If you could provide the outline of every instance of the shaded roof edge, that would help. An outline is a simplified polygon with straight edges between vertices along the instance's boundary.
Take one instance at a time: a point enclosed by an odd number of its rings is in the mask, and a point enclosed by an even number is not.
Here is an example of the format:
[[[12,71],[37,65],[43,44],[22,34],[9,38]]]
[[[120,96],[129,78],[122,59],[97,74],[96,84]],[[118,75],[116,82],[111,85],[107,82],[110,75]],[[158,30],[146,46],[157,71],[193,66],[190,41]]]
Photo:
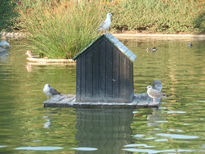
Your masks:
[[[116,47],[124,54],[132,61],[136,61],[134,60],[138,57],[130,50],[120,41],[110,33],[106,33],[100,36],[92,42],[86,47],[82,50],[73,58],[71,59],[75,60],[86,50],[90,47],[93,45],[91,44],[93,44],[102,37],[104,36]]]

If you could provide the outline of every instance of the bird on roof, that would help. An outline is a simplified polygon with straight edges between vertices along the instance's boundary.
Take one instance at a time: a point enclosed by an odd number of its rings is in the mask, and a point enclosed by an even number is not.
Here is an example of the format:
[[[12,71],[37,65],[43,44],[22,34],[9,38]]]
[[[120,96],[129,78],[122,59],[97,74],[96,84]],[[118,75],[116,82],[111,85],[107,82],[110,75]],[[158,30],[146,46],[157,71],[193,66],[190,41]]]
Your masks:
[[[104,31],[108,30],[111,24],[111,19],[112,13],[107,13],[106,18],[100,25],[98,28],[99,31],[103,31],[106,30]]]
[[[163,93],[155,89],[154,90],[150,84],[148,87],[147,85],[147,93],[149,97],[153,98],[154,103],[155,102],[157,98],[162,98],[167,96]]]
[[[43,91],[47,96],[51,96],[60,95],[62,94],[56,90],[56,89],[52,87],[48,84],[45,84],[43,90]]]
[[[9,42],[8,42],[4,40],[2,41],[0,41],[0,46],[3,47],[8,47],[9,49],[10,45]]]

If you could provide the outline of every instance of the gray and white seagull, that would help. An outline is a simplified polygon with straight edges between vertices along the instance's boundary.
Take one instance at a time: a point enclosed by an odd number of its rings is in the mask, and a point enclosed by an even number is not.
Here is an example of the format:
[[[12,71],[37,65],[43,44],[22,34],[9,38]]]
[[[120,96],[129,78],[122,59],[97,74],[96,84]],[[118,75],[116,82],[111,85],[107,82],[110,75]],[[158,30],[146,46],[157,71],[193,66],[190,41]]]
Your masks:
[[[163,90],[162,89],[162,82],[159,80],[154,80],[153,87],[155,89],[159,91]]]
[[[99,31],[103,31],[106,30],[104,31],[108,30],[111,25],[111,19],[112,13],[107,13],[106,18],[100,25],[98,28]]]
[[[45,84],[43,90],[44,93],[48,96],[60,95],[62,93],[59,92],[48,84]]]
[[[167,96],[163,93],[155,89],[154,90],[150,84],[148,87],[147,85],[147,93],[149,97],[153,98],[153,102],[156,102],[157,97],[158,98],[162,98]]]

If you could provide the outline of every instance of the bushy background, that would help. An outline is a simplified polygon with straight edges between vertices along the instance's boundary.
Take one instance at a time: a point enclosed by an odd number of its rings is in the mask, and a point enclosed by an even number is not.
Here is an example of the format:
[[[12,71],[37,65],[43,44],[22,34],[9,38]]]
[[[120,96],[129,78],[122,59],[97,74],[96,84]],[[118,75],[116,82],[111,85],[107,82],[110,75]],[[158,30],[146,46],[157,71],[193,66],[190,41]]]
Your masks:
[[[18,15],[18,12],[16,10],[17,4],[17,0],[1,0],[0,3],[0,31],[5,30],[10,31],[14,28],[16,23],[16,19]]]
[[[127,31],[135,33],[135,32],[152,33],[194,33],[196,34],[205,33],[205,0],[17,0],[1,0],[0,19],[0,30],[17,30],[25,32],[28,34],[28,42],[27,46],[33,51],[37,53],[41,56],[46,56],[52,58],[71,58],[74,56],[102,33],[96,30],[99,25],[105,18],[107,13],[109,12],[113,13],[112,21],[111,32],[122,32]]]

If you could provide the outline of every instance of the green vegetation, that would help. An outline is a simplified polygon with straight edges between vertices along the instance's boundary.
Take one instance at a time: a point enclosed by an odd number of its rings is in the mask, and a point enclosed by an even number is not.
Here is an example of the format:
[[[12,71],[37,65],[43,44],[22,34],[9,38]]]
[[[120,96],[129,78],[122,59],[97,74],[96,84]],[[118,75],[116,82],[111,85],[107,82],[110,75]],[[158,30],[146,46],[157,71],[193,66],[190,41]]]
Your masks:
[[[136,30],[140,32],[146,31],[147,32],[153,32],[174,33],[178,33],[182,32],[187,33],[198,33],[205,32],[205,1],[201,0],[195,1],[197,0],[121,0],[119,4],[111,7],[111,11],[115,13],[114,23],[113,24],[114,29],[122,31],[123,30]]]
[[[15,10],[15,9],[17,5],[17,0],[1,0],[0,5],[0,30],[1,32],[4,28],[5,29],[9,31],[12,26],[14,26],[15,20],[18,14]]]
[[[28,38],[29,40],[29,45],[31,50],[36,52],[43,56],[47,56],[51,58],[71,58],[75,56],[78,52],[84,48],[90,43],[97,37],[98,37],[99,33],[96,29],[100,22],[101,18],[98,17],[101,16],[100,6],[98,6],[94,3],[90,3],[84,2],[79,3],[71,1],[67,2],[46,2],[39,0],[37,0],[37,3],[35,3],[35,8],[31,8],[21,9],[20,13],[22,22],[21,27],[31,34]],[[33,1],[30,1],[30,5],[33,5]]]
[[[101,0],[97,1],[77,0],[22,0],[18,1],[16,10],[20,16],[17,20],[15,27],[18,27],[21,31],[28,32],[29,47],[32,51],[36,52],[41,56],[47,56],[51,58],[72,58],[78,52],[99,36],[101,33],[96,30],[101,21],[105,18],[107,12],[111,12],[114,13],[111,30],[113,32],[122,32],[127,31],[155,33],[157,32],[164,33],[205,33],[205,0],[129,0]],[[11,4],[16,0],[10,0]],[[14,8],[13,4],[10,8]]]

